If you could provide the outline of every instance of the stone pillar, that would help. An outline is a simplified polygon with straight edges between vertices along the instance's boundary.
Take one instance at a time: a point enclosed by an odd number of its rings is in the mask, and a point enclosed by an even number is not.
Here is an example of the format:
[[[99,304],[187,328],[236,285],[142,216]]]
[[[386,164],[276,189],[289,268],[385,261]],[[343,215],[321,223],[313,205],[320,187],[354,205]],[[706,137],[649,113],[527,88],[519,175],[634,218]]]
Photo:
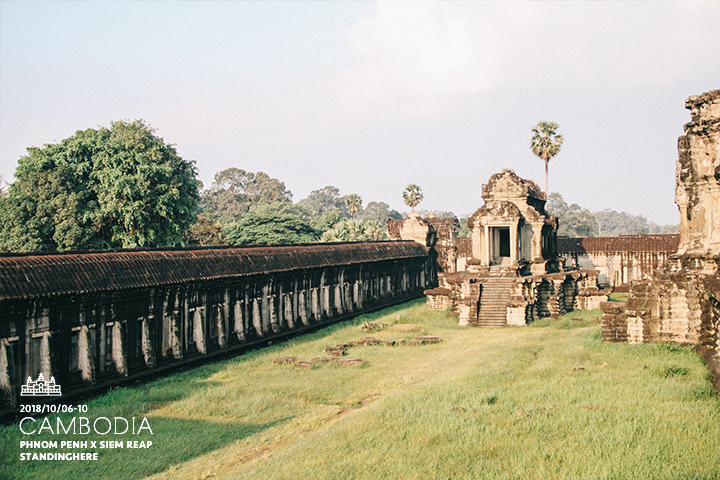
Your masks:
[[[480,259],[483,266],[489,266],[491,257],[490,253],[491,249],[491,245],[490,230],[488,225],[483,225],[483,233],[481,237],[482,239],[480,247],[481,249],[481,255]]]
[[[342,286],[340,283],[336,283],[334,290],[334,305],[336,314],[340,315],[344,312],[343,305],[342,296],[343,298],[342,291]]]
[[[145,363],[148,368],[155,368],[156,364],[156,359],[155,350],[152,343],[150,330],[149,323],[151,320],[144,317],[141,322],[141,342],[143,353]]]
[[[362,301],[363,303],[362,294],[362,290],[363,290],[360,283],[360,280],[354,282],[353,287],[353,296],[355,303],[357,309],[362,309]]]
[[[271,330],[275,333],[279,332],[280,328],[279,315],[277,307],[277,298],[275,294],[270,294],[267,298],[267,305],[269,324]]]
[[[322,317],[326,319],[331,316],[330,295],[330,285],[323,285],[322,290],[322,314],[321,312]]]
[[[95,379],[95,367],[94,362],[93,347],[90,341],[90,333],[87,325],[83,324],[78,333],[78,366],[81,372],[83,381],[94,383]]]
[[[219,343],[221,348],[226,348],[228,344],[228,333],[230,330],[230,326],[229,322],[230,318],[230,298],[229,289],[225,286],[224,297],[224,301],[220,309],[220,313],[222,314],[222,321],[218,325],[219,339]]]
[[[204,354],[207,352],[205,331],[204,324],[204,307],[198,307],[192,312],[193,316],[193,340],[199,353]]]
[[[44,331],[41,338],[40,351],[40,370],[43,375],[48,379],[53,376],[52,361],[51,356],[50,341],[51,335],[49,331]]]
[[[271,301],[270,296],[270,287],[269,283],[262,286],[262,292],[260,300],[261,302],[260,314],[261,318],[263,332],[268,333],[275,330],[275,326],[272,326],[272,321],[271,316],[274,312],[271,311],[270,305]]]
[[[182,336],[182,319],[180,310],[178,309],[170,312],[170,323],[171,327],[170,338],[170,342],[174,359],[181,359],[184,355]]]
[[[234,304],[234,331],[237,338],[241,341],[245,339],[245,324],[244,305],[242,300],[237,299]]]
[[[295,325],[295,322],[293,310],[293,304],[292,299],[289,293],[285,293],[283,297],[284,319],[285,318],[289,329],[293,329]]]
[[[112,356],[117,372],[126,377],[128,373],[127,366],[127,358],[125,348],[125,344],[123,336],[124,327],[120,321],[114,321],[112,328]]]
[[[515,266],[518,262],[518,224],[516,223],[510,226],[510,264]]]
[[[298,293],[298,315],[301,321],[305,326],[309,325],[306,302],[306,290],[300,290]]]
[[[216,321],[218,336],[218,344],[221,349],[227,348],[226,321],[227,302],[222,305],[217,306],[216,317]],[[227,295],[226,298],[227,301]]]
[[[9,407],[13,407],[15,403],[14,387],[11,381],[11,364],[12,360],[9,355],[9,341],[3,337],[0,341],[0,399],[2,399],[4,403],[9,403]]]
[[[256,298],[252,298],[252,322],[258,336],[263,336],[265,332],[262,327],[260,307],[260,300]]]

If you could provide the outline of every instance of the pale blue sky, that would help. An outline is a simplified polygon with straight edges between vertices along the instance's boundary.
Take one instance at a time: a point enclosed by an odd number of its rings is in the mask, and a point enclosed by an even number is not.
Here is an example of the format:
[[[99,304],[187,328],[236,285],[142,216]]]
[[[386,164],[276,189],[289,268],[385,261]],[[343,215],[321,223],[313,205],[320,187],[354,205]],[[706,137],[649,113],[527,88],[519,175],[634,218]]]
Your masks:
[[[405,210],[400,193],[409,182],[421,185],[426,197],[419,207],[468,214],[482,205],[479,186],[505,167],[543,184],[543,163],[529,152],[530,130],[540,120],[555,120],[566,140],[562,152],[550,162],[550,189],[591,210],[610,208],[644,215],[661,224],[679,222],[673,199],[677,139],[689,117],[684,98],[720,87],[720,4],[717,0],[510,2],[308,2],[302,1],[264,2],[45,2],[0,0],[0,172],[8,181],[26,148],[60,141],[78,130],[106,126],[115,119],[144,119],[185,158],[195,160],[206,186],[217,171],[231,167],[265,172],[285,182],[297,201],[325,185],[338,186],[343,194],[359,193],[365,201],[385,201],[398,210]]]

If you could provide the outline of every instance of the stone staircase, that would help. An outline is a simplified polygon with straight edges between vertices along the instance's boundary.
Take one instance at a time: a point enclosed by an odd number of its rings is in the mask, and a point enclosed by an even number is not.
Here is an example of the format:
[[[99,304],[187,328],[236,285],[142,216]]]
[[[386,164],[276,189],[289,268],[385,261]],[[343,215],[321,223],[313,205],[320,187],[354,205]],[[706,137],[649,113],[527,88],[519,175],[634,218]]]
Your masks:
[[[513,285],[515,281],[515,277],[510,276],[492,275],[482,282],[483,287],[480,302],[480,306],[477,325],[482,327],[499,326],[505,326],[507,323],[507,303],[512,293]]]

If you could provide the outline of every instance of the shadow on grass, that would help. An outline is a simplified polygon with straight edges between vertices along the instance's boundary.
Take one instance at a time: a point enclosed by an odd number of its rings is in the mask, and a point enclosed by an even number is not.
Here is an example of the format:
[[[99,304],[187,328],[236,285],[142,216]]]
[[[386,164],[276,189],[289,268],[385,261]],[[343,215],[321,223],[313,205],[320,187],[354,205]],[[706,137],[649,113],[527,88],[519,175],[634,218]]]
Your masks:
[[[74,432],[68,427],[74,418],[79,426],[78,417],[88,417],[91,426],[98,417],[114,418],[119,417],[126,418],[131,425],[134,416],[138,430],[144,416],[156,409],[190,397],[196,392],[211,389],[220,383],[207,379],[227,366],[227,360],[183,372],[140,386],[119,388],[89,401],[87,413],[60,414],[47,416],[52,430],[41,428],[43,419],[39,417],[33,425],[36,434],[24,435],[17,424],[0,427],[0,478],[4,479],[134,479],[160,472],[175,464],[184,462],[269,428],[284,420],[261,424],[239,423],[225,423],[164,417],[147,417],[153,434],[146,430],[137,435],[131,434],[132,428],[125,434],[116,435],[113,431],[103,436],[95,433],[81,434],[77,426]],[[20,449],[20,441],[56,441],[59,447],[61,441],[84,441],[89,442],[120,441],[125,446],[127,441],[152,441],[152,447],[144,449],[117,449],[85,448],[69,450],[57,448]],[[98,452],[98,461],[61,460],[41,461],[20,461],[20,453],[77,453]],[[58,417],[63,427],[69,430],[67,434],[58,428]],[[28,422],[25,429],[31,431]]]
[[[2,460],[3,479],[73,480],[90,479],[120,479],[127,480],[140,479],[166,470],[172,466],[183,463],[236,442],[287,420],[284,419],[264,424],[232,423],[216,423],[204,421],[157,417],[148,418],[153,434],[146,431],[139,435],[83,435],[55,435],[53,440],[57,440],[59,446],[61,440],[90,441],[96,441],[99,448],[101,441],[120,441],[126,447],[128,441],[152,441],[152,446],[148,448],[120,448],[106,449],[101,448],[73,449],[22,449],[31,453],[50,452],[63,453],[98,452],[98,461],[20,461],[19,441],[2,449],[7,456]]]

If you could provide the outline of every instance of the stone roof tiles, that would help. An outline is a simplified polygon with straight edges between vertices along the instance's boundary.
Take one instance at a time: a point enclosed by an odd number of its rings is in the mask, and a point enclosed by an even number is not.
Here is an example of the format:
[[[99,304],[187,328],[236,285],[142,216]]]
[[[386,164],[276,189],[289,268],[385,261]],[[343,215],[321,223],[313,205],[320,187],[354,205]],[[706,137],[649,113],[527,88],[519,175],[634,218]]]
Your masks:
[[[86,252],[65,252],[0,255],[0,300],[109,291],[178,284],[202,280],[227,278],[293,270],[427,256],[424,246],[411,241],[317,244],[282,246],[221,247],[204,247],[180,249],[125,250]]]
[[[616,237],[591,237],[585,238],[557,237],[559,255],[568,254],[596,253],[615,252],[661,252],[671,254],[677,252],[679,241],[679,234],[669,234],[667,235],[623,235]]]

